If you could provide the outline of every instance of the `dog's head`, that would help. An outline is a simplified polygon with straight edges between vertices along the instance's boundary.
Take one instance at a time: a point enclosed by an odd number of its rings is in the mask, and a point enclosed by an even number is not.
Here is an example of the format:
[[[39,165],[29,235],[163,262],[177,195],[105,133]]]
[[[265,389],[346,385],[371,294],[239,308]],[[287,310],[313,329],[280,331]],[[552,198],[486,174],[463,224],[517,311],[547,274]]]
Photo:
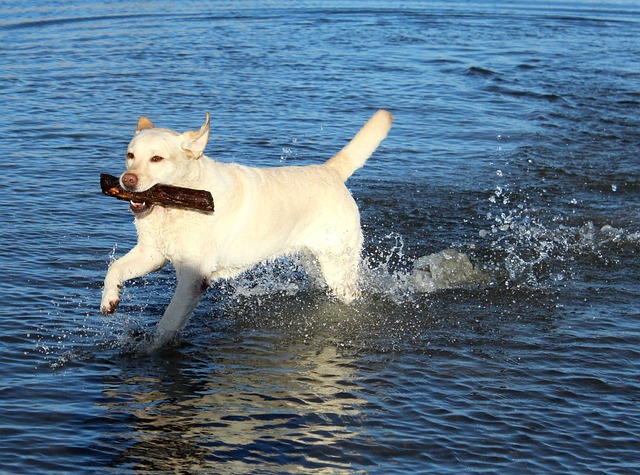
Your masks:
[[[140,118],[133,138],[127,147],[126,162],[126,170],[120,178],[121,185],[127,190],[139,192],[144,191],[159,183],[177,185],[183,185],[188,184],[190,174],[194,172],[193,162],[202,156],[207,143],[210,129],[210,116],[207,111],[205,123],[196,131],[188,131],[181,134],[165,128],[156,128],[148,118],[144,117]]]

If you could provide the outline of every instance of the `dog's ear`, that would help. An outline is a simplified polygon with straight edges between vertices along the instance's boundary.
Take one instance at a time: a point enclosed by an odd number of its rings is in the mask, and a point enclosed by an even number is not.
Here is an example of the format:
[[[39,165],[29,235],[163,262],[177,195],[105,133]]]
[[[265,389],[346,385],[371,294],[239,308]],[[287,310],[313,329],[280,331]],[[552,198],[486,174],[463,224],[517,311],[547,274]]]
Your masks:
[[[151,120],[146,117],[142,116],[138,121],[137,125],[136,132],[138,132],[145,129],[154,128],[154,124],[151,121]]]
[[[199,159],[203,154],[208,140],[210,128],[210,115],[207,111],[205,122],[198,131],[194,131],[184,132],[182,135],[184,140],[181,146],[183,150],[190,159]]]

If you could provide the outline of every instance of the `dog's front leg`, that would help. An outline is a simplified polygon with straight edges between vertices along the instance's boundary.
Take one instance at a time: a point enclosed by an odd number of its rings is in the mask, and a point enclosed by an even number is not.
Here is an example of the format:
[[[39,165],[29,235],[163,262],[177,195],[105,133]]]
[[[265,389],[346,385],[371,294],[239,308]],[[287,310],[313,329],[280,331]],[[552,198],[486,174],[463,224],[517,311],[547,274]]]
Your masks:
[[[175,264],[178,281],[176,291],[160,322],[157,325],[151,349],[152,351],[157,349],[174,339],[177,334],[182,330],[191,314],[195,308],[200,298],[210,285],[210,277],[198,269],[192,267]]]
[[[148,273],[159,269],[165,264],[166,260],[159,251],[152,247],[142,245],[138,244],[132,249],[126,255],[112,263],[105,278],[101,306],[101,312],[105,315],[110,315],[114,313],[120,301],[119,291],[125,281],[142,276]]]

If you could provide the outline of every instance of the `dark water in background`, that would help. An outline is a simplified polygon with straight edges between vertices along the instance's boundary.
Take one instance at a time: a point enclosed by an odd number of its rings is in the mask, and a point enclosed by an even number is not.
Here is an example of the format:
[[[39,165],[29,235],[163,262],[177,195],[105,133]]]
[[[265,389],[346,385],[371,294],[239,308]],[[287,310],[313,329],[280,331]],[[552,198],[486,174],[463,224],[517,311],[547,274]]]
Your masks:
[[[101,2],[9,2],[0,5],[0,154],[2,162],[0,181],[0,472],[5,473],[555,473],[640,473],[640,158],[640,10],[636,2],[381,2]],[[208,156],[262,166],[317,163],[339,149],[378,106],[390,109],[396,118],[392,132],[370,162],[348,182],[362,210],[370,274],[363,300],[347,308],[311,288],[293,262],[278,262],[211,289],[193,317],[180,347],[144,359],[130,353],[131,346],[159,319],[176,283],[171,268],[127,285],[119,313],[107,320],[97,313],[106,265],[134,245],[136,235],[126,205],[99,195],[98,173],[121,173],[125,148],[139,115],[148,115],[159,125],[181,130],[198,128],[208,109],[213,115]],[[492,277],[493,283],[427,293],[418,291],[409,280],[416,258],[449,248],[463,252]]]

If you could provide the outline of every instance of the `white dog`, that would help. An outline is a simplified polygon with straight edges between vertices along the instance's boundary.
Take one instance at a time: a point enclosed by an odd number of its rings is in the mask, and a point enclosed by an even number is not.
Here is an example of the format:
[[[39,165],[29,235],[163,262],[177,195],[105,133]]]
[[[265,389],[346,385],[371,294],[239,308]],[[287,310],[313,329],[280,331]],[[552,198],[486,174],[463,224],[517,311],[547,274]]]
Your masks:
[[[368,159],[391,128],[392,114],[380,109],[341,151],[323,164],[258,169],[234,164],[219,163],[203,155],[210,131],[208,112],[205,124],[197,131],[180,133],[156,127],[145,117],[140,118],[134,136],[127,149],[126,168],[120,179],[121,185],[130,191],[143,191],[159,183],[211,191],[216,211],[212,213],[168,208],[145,203],[131,202],[139,241],[132,250],[111,265],[105,278],[101,310],[106,315],[114,313],[120,301],[119,291],[124,282],[161,268],[169,260],[177,272],[177,289],[156,330],[152,347],[157,348],[170,341],[183,328],[201,296],[213,280],[231,278],[261,262],[287,255],[304,254],[315,259],[327,285],[335,296],[348,303],[358,296],[358,277],[363,239],[358,208],[344,182]]]

